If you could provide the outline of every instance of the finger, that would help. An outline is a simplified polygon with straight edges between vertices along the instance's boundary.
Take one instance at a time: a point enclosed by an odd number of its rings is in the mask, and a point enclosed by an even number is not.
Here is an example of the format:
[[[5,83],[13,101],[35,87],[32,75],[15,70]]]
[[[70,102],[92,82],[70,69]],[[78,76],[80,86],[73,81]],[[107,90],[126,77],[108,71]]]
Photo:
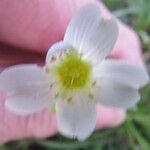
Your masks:
[[[118,20],[119,32],[118,39],[112,52],[110,56],[116,59],[126,60],[127,61],[134,64],[139,65],[140,65],[144,66],[141,50],[140,41],[137,34],[129,27]],[[112,17],[112,15],[108,9],[101,3],[100,2],[100,6],[102,11],[102,15],[108,18]]]
[[[125,60],[129,62],[137,65],[144,66],[144,62],[141,51],[140,41],[137,35],[133,30],[128,27],[124,25],[120,28],[120,31],[118,39],[116,44],[111,55],[111,57],[118,59]]]
[[[4,93],[0,93],[0,111],[1,109],[0,118],[0,129],[4,129],[0,131],[0,143],[3,143],[14,140],[18,140],[26,138],[44,138],[50,136],[51,136],[57,133],[57,123],[55,114],[50,111],[51,110],[45,109],[44,111],[30,115],[26,117],[18,116],[7,111],[4,106],[5,97]],[[125,112],[124,110],[111,108],[105,107],[101,105],[97,105],[97,121],[96,128],[98,129],[115,126],[121,124],[125,119]]]
[[[26,52],[25,50],[21,50],[18,48],[2,44],[0,44],[0,67],[3,68],[7,67],[8,66],[17,64],[26,63],[33,63],[42,64],[44,61],[44,56],[40,54],[31,52]]]
[[[106,107],[101,105],[97,105],[97,121],[96,128],[98,129],[110,127],[116,126],[124,122],[126,117],[126,111],[121,109],[117,108]]]
[[[14,0],[13,3],[7,0],[2,0],[0,3],[0,20],[1,18],[0,27],[0,40],[23,48],[30,49],[40,52],[46,52],[49,46],[58,40],[62,39],[64,33],[67,25],[72,16],[76,11],[80,7],[89,1],[83,1],[79,3],[79,0],[74,1],[68,0],[70,1],[61,0],[63,1],[53,1],[53,3],[48,0],[38,1],[31,0],[29,4],[26,0],[19,2],[21,1]],[[47,109],[41,116],[40,114],[34,115],[24,118],[11,114],[5,110],[3,105],[4,104],[0,105],[2,111],[0,118],[2,119],[0,128],[5,130],[0,131],[3,134],[0,134],[0,140],[4,141],[9,140],[16,139],[33,136],[33,137],[38,136],[44,137],[50,134],[49,132],[44,132],[40,125],[42,123],[38,120],[42,120],[42,117],[48,117],[52,115],[47,112]],[[117,43],[112,54],[113,57],[120,59],[124,59],[134,63],[142,62],[140,52],[140,48],[137,37],[132,31],[121,23],[119,23],[119,38],[124,38],[117,41]],[[105,108],[100,106],[97,110],[97,128],[108,127],[122,122],[124,114],[124,111],[110,108]],[[123,43],[127,46],[122,47],[122,41],[127,41],[129,32],[133,34],[132,45],[135,41],[135,47],[130,47],[129,43]],[[103,5],[101,5],[104,15],[110,15],[105,8],[103,10]],[[50,124],[56,123],[56,121],[51,120]],[[17,122],[14,127],[11,122]],[[16,125],[20,130],[16,132]],[[13,17],[12,13],[15,13],[15,17]],[[26,125],[29,121],[30,126]],[[42,125],[45,126],[48,124],[47,123]],[[39,126],[35,129],[34,126]],[[22,129],[24,131],[19,133]],[[123,35],[127,32],[126,36]],[[37,118],[36,122],[34,118]],[[9,17],[9,19],[4,19]],[[125,30],[121,29],[124,28]],[[135,55],[132,54],[135,53]],[[19,59],[19,57],[16,58]]]
[[[0,0],[0,21],[1,19],[0,26],[0,41],[6,42],[11,44],[25,48],[30,49],[41,52],[46,52],[49,47],[54,43],[62,39],[67,26],[70,20],[77,10],[88,2],[92,2],[92,0],[64,0],[60,1],[56,0],[52,1],[46,0],[41,1],[39,0],[31,0],[30,3],[25,0],[21,1],[15,0],[12,2],[8,0]],[[139,40],[136,34],[129,28],[123,24],[118,21],[119,25],[119,37],[113,52],[111,56],[115,58],[128,60],[133,63],[143,64],[140,47]],[[104,16],[109,18],[111,15],[105,6],[100,2],[101,11]]]
[[[20,1],[18,0],[12,0],[14,1],[6,0],[1,0],[0,3],[0,36],[0,40],[1,42],[5,42],[16,46],[40,52],[44,52],[47,51],[50,46],[57,41],[61,40],[62,39],[67,26],[74,13],[78,10],[78,8],[89,2],[95,1],[93,0],[60,0],[62,1],[56,0],[29,0],[31,1],[25,0]]]
[[[4,143],[9,141],[22,139],[27,138],[44,138],[56,134],[57,130],[56,119],[55,114],[51,112],[50,111],[49,109],[45,109],[44,111],[31,115],[24,117],[13,114],[6,110],[4,106],[5,96],[4,94],[0,93],[0,143]]]

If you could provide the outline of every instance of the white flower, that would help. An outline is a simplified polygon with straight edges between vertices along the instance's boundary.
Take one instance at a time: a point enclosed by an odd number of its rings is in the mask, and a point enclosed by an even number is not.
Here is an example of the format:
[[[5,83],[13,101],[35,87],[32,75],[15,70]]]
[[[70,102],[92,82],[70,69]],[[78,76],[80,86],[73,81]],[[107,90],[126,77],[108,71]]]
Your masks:
[[[140,97],[138,91],[139,88],[143,86],[148,82],[149,78],[146,70],[137,66],[121,61],[106,59],[106,57],[111,51],[117,39],[118,33],[118,27],[115,19],[106,20],[101,17],[99,8],[97,5],[89,4],[80,10],[71,21],[65,34],[64,40],[53,45],[48,52],[44,69],[36,65],[29,64],[13,66],[3,71],[0,76],[0,87],[2,90],[7,92],[7,97],[5,106],[11,111],[21,115],[27,115],[42,110],[47,107],[49,107],[51,103],[56,102],[56,113],[59,131],[64,135],[70,137],[74,137],[80,140],[84,140],[91,134],[95,127],[96,121],[96,115],[95,106],[97,102],[105,105],[123,108],[126,109],[134,106],[139,101]]]

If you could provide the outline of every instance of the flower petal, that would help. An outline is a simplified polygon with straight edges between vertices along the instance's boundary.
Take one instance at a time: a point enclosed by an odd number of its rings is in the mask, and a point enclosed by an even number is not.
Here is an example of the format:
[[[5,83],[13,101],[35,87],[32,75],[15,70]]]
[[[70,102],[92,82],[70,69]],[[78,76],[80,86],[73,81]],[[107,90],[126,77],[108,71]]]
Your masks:
[[[64,52],[67,50],[74,50],[74,48],[66,42],[61,41],[56,43],[51,47],[50,48],[47,53],[46,58],[46,63],[50,63],[50,58],[51,60],[52,56],[57,55],[56,58],[57,60],[59,53]]]
[[[58,101],[56,104],[56,112],[58,123],[58,128],[61,133],[67,136],[72,138],[76,138],[79,140],[83,140],[85,139],[91,134],[95,127],[96,121],[96,117],[95,104],[91,101],[89,101],[85,99],[77,99],[79,100],[74,100],[70,102],[69,103],[62,100],[63,101]]]
[[[51,99],[48,81],[48,78],[42,69],[36,65],[18,65],[16,66],[10,67],[4,70],[0,75],[0,89],[6,92],[7,92],[7,96],[5,105],[9,110],[21,115],[24,115],[41,110],[44,108],[49,106],[50,102],[50,97]]]
[[[25,86],[29,86],[33,84],[34,83],[39,84],[43,83],[47,83],[48,81],[48,77],[44,72],[42,68],[37,66],[38,65],[30,64],[24,64],[22,65],[17,65],[10,67],[6,68],[0,75],[0,89],[1,89],[7,92],[11,92],[13,91],[20,90],[20,88],[24,88]]]
[[[118,33],[118,29],[117,24],[115,19],[106,20],[100,17],[100,9],[98,5],[90,4],[82,8],[75,16],[70,23],[65,34],[64,40],[74,46],[81,54],[82,52],[84,57],[95,61],[100,60],[101,60],[105,57],[106,57],[113,47],[117,39]]]
[[[94,68],[94,74],[98,77],[107,77],[119,82],[131,86],[135,88],[139,88],[143,86],[149,82],[149,77],[147,72],[146,69],[143,68],[136,65],[131,64],[126,62],[113,60],[106,60]]]
[[[42,93],[39,89],[36,89],[31,91],[32,93],[25,91],[27,92],[25,93],[19,93],[15,95],[13,95],[7,98],[5,104],[6,108],[10,111],[19,115],[26,115],[41,111],[42,110],[49,107],[50,103],[50,93],[49,95],[48,91]],[[29,94],[31,95],[28,95]]]
[[[110,79],[110,78],[105,77],[97,79],[97,83],[96,86],[93,92],[94,92],[94,96],[97,102],[101,103],[102,104],[115,107],[122,108],[126,109],[134,106],[140,99],[140,97],[137,90],[131,87],[118,82]]]

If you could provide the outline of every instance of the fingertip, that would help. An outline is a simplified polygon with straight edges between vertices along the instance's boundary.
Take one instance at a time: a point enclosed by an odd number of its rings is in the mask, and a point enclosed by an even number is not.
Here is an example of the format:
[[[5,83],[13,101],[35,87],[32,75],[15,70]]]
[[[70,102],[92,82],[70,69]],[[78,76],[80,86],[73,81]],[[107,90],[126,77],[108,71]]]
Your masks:
[[[97,118],[96,129],[100,129],[104,128],[113,127],[117,126],[124,122],[126,117],[126,111],[122,109],[116,108],[106,107],[101,105],[97,105],[96,109],[97,113]]]

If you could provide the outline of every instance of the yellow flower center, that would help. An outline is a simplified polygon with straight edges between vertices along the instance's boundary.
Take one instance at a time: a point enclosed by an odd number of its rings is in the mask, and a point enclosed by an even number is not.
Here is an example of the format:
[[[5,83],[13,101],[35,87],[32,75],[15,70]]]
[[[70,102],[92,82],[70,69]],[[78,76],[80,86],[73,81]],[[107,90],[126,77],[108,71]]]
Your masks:
[[[82,88],[86,86],[87,85],[90,78],[91,72],[91,65],[90,63],[86,61],[81,59],[81,58],[76,52],[70,51],[72,52],[68,52],[64,58],[56,67],[56,72],[58,79],[58,80],[61,85],[61,87],[67,90],[72,90]]]

